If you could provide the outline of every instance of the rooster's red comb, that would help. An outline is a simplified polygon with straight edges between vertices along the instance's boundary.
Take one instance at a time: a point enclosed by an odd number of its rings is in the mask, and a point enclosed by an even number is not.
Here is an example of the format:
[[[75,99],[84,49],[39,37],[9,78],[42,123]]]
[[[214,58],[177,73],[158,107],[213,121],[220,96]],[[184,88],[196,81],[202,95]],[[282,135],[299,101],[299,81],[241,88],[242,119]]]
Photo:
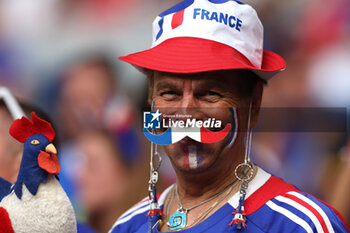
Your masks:
[[[35,113],[33,112],[31,113],[32,123],[28,118],[24,117],[20,119],[15,120],[12,124],[9,131],[10,135],[20,142],[24,143],[28,137],[29,137],[35,134],[42,134],[47,137],[50,142],[54,139],[55,135],[55,133],[50,123],[37,117]]]

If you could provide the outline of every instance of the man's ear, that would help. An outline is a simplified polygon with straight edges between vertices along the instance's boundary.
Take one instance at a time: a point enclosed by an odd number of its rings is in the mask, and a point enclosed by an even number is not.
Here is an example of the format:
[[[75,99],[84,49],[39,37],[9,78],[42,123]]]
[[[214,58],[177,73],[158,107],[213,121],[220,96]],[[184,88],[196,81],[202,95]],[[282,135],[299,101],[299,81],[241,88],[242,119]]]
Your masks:
[[[252,129],[257,123],[259,115],[261,104],[264,85],[262,82],[258,82],[254,89],[252,96],[252,101],[251,105],[252,107],[251,112],[250,129]]]

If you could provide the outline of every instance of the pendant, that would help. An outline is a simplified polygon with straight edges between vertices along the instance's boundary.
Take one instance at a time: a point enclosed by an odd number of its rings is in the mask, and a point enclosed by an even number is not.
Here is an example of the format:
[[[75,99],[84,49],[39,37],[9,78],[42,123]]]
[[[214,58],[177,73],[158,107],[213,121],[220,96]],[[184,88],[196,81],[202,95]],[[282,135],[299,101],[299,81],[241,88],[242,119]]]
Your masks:
[[[180,208],[172,215],[171,215],[167,224],[169,228],[169,230],[176,230],[184,228],[186,225],[187,210],[182,208]]]

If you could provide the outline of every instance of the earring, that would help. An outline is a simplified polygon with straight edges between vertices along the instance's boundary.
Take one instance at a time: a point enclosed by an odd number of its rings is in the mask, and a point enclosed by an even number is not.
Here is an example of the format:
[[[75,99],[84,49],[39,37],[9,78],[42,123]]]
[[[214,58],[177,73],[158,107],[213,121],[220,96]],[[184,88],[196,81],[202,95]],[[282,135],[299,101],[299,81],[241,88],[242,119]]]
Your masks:
[[[249,113],[248,117],[248,121],[247,132],[245,140],[245,155],[244,162],[238,165],[235,169],[235,174],[236,178],[241,182],[239,194],[239,203],[237,208],[232,214],[234,215],[233,220],[229,224],[229,226],[236,225],[236,229],[240,230],[244,227],[247,227],[246,223],[247,219],[244,207],[244,204],[246,193],[250,179],[253,177],[254,172],[253,167],[250,161],[251,144],[252,136],[252,132],[250,128],[250,124],[251,114],[252,103],[250,103]]]
[[[157,196],[156,185],[158,181],[158,170],[160,166],[162,160],[161,157],[158,152],[156,144],[151,143],[151,151],[150,172],[150,179],[148,185],[149,198],[150,204],[150,208],[147,214],[145,215],[149,217],[150,224],[149,229],[149,233],[151,233],[156,224],[160,221],[160,217],[164,215],[158,204]],[[154,166],[155,162],[156,160],[156,165]]]
[[[235,169],[235,175],[238,180],[241,181],[240,189],[239,194],[239,203],[237,209],[231,214],[234,214],[233,220],[229,223],[229,226],[232,226],[232,224],[236,224],[236,229],[241,230],[242,228],[247,226],[246,223],[246,215],[244,207],[244,203],[249,180],[252,178],[253,174],[253,168],[251,164],[248,160],[245,160],[244,163],[239,164]]]
[[[147,214],[145,215],[149,217],[150,224],[148,233],[152,233],[153,229],[159,221],[160,217],[164,215],[158,204],[157,196],[156,185],[158,181],[158,171],[162,161],[162,159],[158,151],[158,146],[152,142],[151,141],[150,163],[150,178],[148,184],[148,189],[150,205],[150,208]],[[151,109],[153,112],[154,106],[154,100],[152,103]],[[153,130],[153,133],[155,133],[155,130]]]

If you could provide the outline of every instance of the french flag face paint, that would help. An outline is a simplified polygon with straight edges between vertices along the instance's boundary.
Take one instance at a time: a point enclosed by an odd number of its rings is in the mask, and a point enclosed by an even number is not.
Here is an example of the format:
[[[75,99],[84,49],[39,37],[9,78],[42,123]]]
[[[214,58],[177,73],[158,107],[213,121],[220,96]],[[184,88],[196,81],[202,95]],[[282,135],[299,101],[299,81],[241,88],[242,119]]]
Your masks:
[[[237,130],[238,126],[237,121],[237,113],[235,108],[230,108],[230,112],[232,116],[232,122],[226,125],[225,128],[220,131],[215,132],[208,129],[203,126],[199,127],[193,126],[195,127],[180,127],[180,124],[171,126],[164,132],[160,134],[154,134],[150,132],[147,128],[143,128],[143,132],[147,139],[156,144],[161,145],[168,145],[173,144],[181,140],[186,137],[188,137],[198,142],[205,143],[214,143],[219,141],[223,139],[230,133],[228,144],[231,145],[235,140],[237,136]]]
[[[192,146],[188,146],[186,151],[186,155],[184,158],[184,167],[188,168],[189,169],[195,169],[199,167],[201,165],[202,157],[199,152],[200,152],[200,150],[199,146],[191,145]]]

